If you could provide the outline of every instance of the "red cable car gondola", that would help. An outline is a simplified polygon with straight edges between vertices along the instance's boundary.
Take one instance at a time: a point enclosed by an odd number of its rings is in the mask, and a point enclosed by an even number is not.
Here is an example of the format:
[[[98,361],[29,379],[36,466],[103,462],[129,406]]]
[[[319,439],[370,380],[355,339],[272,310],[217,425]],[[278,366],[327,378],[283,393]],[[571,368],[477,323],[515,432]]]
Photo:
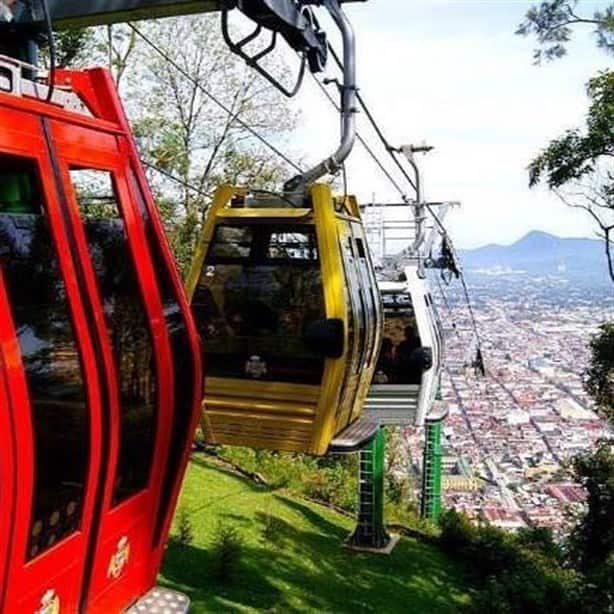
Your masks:
[[[125,609],[154,585],[198,415],[202,381],[198,338],[179,277],[145,179],[117,92],[109,74],[101,69],[81,72],[58,71],[50,103],[45,101],[48,88],[22,78],[25,65],[2,56],[0,66],[0,354],[0,612],[79,611],[109,613]]]
[[[197,332],[112,79],[105,70],[55,71],[53,44],[50,51],[52,89],[24,77],[38,74],[35,67],[0,56],[0,381],[0,611],[42,614],[187,611],[187,596],[153,588],[197,421],[203,381]],[[44,38],[53,43],[53,29],[113,23],[137,18],[226,10],[236,6],[257,23],[256,35],[263,29],[274,32],[270,52],[279,33],[316,73],[325,65],[327,41],[309,7],[287,0],[214,1],[158,0],[31,0],[0,0],[0,52],[36,62],[36,49]],[[305,186],[323,173],[338,170],[353,145],[355,79],[343,85],[344,138],[338,153],[317,167]],[[353,48],[353,36],[340,7],[345,0],[325,0],[323,4],[342,27],[345,49]],[[344,72],[354,73],[353,50]],[[248,59],[258,69],[262,53]],[[240,52],[247,39],[231,46]]]

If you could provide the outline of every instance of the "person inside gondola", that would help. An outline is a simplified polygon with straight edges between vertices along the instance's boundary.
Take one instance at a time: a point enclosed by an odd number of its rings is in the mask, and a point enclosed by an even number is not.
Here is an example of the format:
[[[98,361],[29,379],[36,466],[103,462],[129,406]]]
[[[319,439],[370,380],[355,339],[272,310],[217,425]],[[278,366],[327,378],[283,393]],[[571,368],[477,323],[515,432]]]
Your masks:
[[[421,345],[419,336],[414,326],[405,326],[404,334],[405,338],[398,346],[396,350],[397,365],[398,371],[398,383],[407,384],[420,384],[422,375]]]
[[[394,346],[391,338],[385,337],[382,341],[380,352],[376,367],[374,379],[374,384],[395,384],[397,377],[397,366],[395,358]]]

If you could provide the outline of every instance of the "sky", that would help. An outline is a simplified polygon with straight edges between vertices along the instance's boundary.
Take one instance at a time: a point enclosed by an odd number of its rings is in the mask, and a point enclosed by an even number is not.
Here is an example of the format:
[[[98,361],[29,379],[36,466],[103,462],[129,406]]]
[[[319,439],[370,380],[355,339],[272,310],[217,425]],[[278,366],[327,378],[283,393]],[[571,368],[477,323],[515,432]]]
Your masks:
[[[427,142],[436,149],[420,159],[427,201],[458,200],[463,205],[448,216],[447,224],[458,247],[467,248],[492,243],[510,244],[532,230],[543,230],[563,237],[594,236],[595,228],[585,213],[566,207],[544,188],[529,190],[526,167],[533,156],[551,140],[570,128],[582,126],[587,107],[584,83],[599,70],[612,66],[612,60],[597,48],[589,29],[576,31],[567,57],[537,66],[533,64],[534,39],[513,34],[531,2],[523,0],[372,0],[362,3],[344,5],[357,31],[359,88],[393,145]],[[338,139],[338,120],[329,104],[309,79],[295,103],[302,117],[292,140],[308,161],[315,162],[332,152]],[[358,144],[347,164],[349,191],[355,193],[362,202],[398,200],[398,195]],[[360,133],[374,146],[377,142],[361,115],[359,119]],[[608,2],[581,0],[580,9],[591,13]],[[325,21],[327,32],[334,33],[334,24]]]

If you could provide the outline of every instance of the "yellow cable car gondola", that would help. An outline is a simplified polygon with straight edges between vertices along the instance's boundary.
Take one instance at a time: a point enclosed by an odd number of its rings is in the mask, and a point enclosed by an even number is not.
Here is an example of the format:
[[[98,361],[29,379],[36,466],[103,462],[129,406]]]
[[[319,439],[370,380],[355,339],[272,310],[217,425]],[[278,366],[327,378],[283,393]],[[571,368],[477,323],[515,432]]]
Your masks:
[[[217,190],[187,284],[193,310],[204,344],[208,375],[205,388],[203,425],[209,442],[325,455],[333,438],[356,420],[360,415],[373,373],[381,334],[382,315],[375,277],[356,200],[351,197],[334,199],[328,185],[312,184],[302,207],[295,207],[270,195],[249,197],[244,190],[225,185]]]
[[[218,189],[206,221],[188,282],[193,312],[203,340],[207,371],[203,409],[203,429],[207,442],[300,452],[322,455],[330,451],[354,451],[375,435],[379,423],[359,420],[375,366],[380,341],[383,315],[374,271],[357,202],[353,197],[334,198],[328,185],[315,183],[324,175],[339,172],[356,139],[356,91],[355,40],[351,25],[337,3],[329,3],[328,10],[341,31],[344,46],[343,81],[341,88],[341,142],[335,153],[318,165],[287,183],[283,195],[250,193],[243,189],[225,185]]]

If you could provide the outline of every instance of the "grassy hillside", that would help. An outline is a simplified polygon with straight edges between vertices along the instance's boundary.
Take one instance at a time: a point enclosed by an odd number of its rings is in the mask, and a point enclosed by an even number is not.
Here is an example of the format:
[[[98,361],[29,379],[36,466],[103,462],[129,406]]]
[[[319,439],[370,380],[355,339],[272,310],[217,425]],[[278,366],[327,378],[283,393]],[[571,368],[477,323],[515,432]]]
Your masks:
[[[391,556],[356,553],[340,547],[342,542],[352,528],[352,520],[325,508],[252,483],[199,455],[193,458],[184,485],[179,508],[189,515],[195,539],[189,546],[171,540],[166,556],[160,583],[188,593],[193,601],[193,612],[414,612],[456,612],[470,601],[462,571],[436,548],[409,538],[403,538]],[[222,585],[212,578],[214,564],[213,547],[220,526],[236,528],[243,540],[242,557],[236,578],[231,585]],[[267,525],[269,540],[264,537]]]

